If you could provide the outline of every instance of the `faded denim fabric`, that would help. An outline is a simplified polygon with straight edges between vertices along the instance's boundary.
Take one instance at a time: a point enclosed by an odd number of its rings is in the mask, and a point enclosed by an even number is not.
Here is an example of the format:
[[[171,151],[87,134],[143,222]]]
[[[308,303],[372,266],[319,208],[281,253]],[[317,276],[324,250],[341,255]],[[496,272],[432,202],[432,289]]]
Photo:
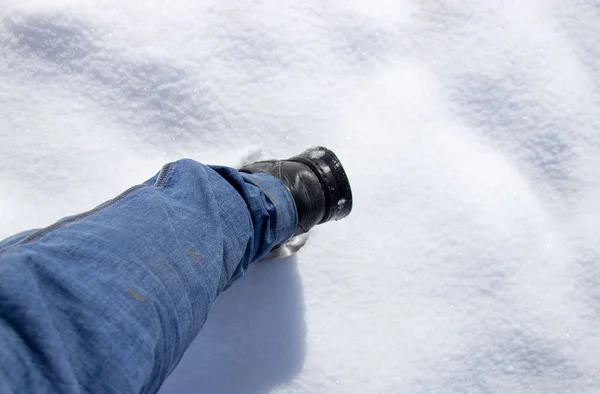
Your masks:
[[[167,165],[153,178],[86,213],[66,218],[46,228],[18,234],[0,243],[0,392],[35,393],[53,392],[60,393],[154,393],[174,368],[204,323],[211,304],[219,294],[243,274],[248,265],[291,237],[297,227],[297,212],[292,196],[280,180],[268,174],[244,174],[227,167],[206,166],[192,160],[184,159]]]

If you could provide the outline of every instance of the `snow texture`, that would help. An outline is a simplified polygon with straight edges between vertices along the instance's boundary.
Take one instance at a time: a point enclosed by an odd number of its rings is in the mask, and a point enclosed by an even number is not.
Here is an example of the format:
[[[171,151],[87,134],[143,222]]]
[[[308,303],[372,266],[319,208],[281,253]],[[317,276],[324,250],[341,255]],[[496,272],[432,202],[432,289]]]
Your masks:
[[[256,265],[216,302],[204,329],[160,392],[164,393],[600,393],[600,35],[600,7],[595,0],[454,1],[450,0],[165,1],[67,0],[0,2],[0,238],[28,228],[45,226],[66,215],[84,211],[153,175],[166,162],[188,156],[206,163],[236,165],[247,155],[286,157],[316,144],[335,150],[348,172],[354,193],[354,211],[346,220],[318,227],[298,255]]]

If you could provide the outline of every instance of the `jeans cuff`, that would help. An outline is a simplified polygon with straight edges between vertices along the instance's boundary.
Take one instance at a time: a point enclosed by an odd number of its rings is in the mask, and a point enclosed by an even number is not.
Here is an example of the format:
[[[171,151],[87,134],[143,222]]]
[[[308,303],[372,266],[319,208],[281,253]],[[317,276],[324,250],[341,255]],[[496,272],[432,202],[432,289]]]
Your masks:
[[[260,188],[268,199],[274,204],[277,210],[277,226],[279,230],[277,238],[276,245],[283,244],[293,236],[297,228],[298,222],[297,210],[295,202],[289,190],[281,180],[268,173],[242,173],[243,177]]]

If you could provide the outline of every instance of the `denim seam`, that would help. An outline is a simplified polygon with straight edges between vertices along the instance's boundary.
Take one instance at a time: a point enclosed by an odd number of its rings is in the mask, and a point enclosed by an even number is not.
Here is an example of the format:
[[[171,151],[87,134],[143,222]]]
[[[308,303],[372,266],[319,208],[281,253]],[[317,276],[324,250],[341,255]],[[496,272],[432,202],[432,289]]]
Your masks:
[[[129,188],[116,197],[103,203],[92,209],[85,212],[62,219],[49,226],[39,230],[29,235],[17,243],[1,251],[0,252],[1,257],[6,251],[11,249],[11,248],[36,241],[42,238],[50,233],[63,227],[69,224],[75,223],[80,221],[104,210],[118,203],[136,191],[140,190],[149,186],[145,184],[141,184]],[[176,163],[173,162],[164,166],[159,173],[157,180],[153,186],[159,188],[164,186],[168,180]]]
[[[169,179],[171,174],[172,173],[175,166],[175,162],[172,162],[162,167],[162,168],[157,177],[157,179],[154,184],[153,187],[160,188],[164,186]]]

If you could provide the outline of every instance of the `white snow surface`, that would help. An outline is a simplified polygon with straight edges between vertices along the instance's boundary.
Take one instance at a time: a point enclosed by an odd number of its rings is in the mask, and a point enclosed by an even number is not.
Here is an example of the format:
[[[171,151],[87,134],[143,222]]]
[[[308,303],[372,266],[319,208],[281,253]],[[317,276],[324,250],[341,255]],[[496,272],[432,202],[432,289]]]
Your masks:
[[[213,1],[0,0],[0,238],[30,228],[47,226],[59,218],[88,209],[155,174],[163,164],[186,156],[208,164],[238,165],[248,155],[283,158],[314,145],[325,145],[337,153],[348,172],[354,194],[354,210],[346,220],[317,227],[297,256],[256,265],[217,301],[204,328],[160,393],[600,393],[600,31],[600,7],[595,0],[452,1],[448,0]]]

